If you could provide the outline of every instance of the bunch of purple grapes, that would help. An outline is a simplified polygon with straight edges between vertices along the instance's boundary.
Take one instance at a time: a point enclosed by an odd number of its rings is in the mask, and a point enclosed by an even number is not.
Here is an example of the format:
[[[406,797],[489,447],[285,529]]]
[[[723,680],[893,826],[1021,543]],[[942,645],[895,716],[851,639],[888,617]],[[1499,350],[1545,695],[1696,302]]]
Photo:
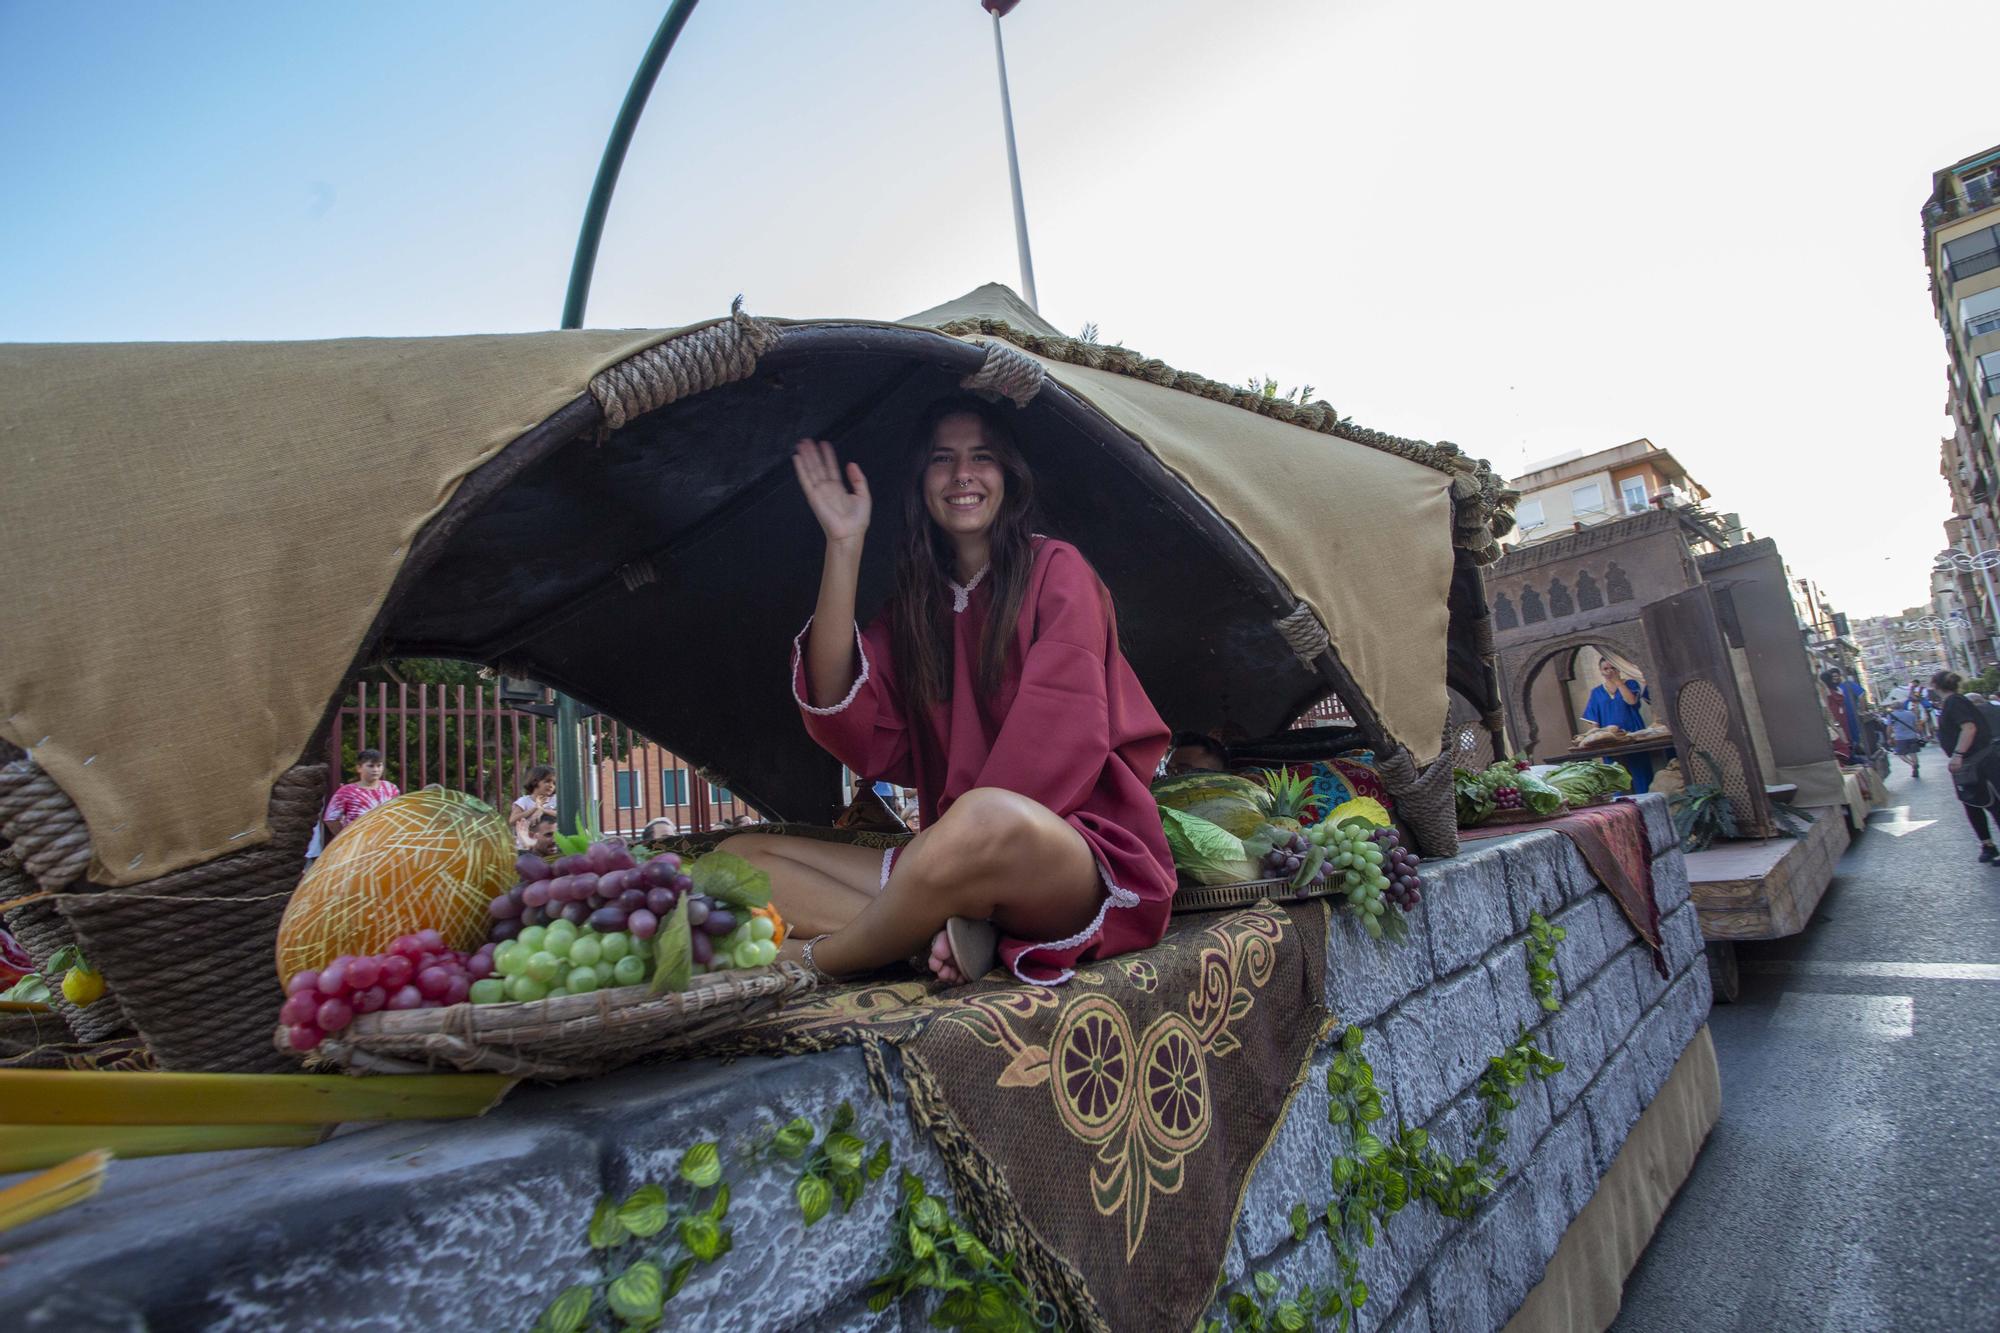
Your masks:
[[[1290,880],[1297,874],[1311,849],[1311,843],[1306,834],[1302,831],[1292,834],[1290,838],[1274,845],[1264,856],[1263,868],[1268,878]]]
[[[562,919],[580,927],[587,925],[601,933],[625,931],[640,939],[652,939],[662,920],[693,886],[677,854],[661,853],[640,864],[623,841],[613,838],[594,843],[585,853],[565,855],[552,863],[533,853],[522,854],[516,865],[522,882],[489,904],[490,940],[499,942],[515,938],[522,929]],[[714,909],[705,897],[690,899],[690,923],[700,926]],[[697,920],[697,904],[707,905]]]
[[[1381,869],[1389,883],[1384,895],[1403,912],[1413,911],[1421,900],[1418,870],[1421,860],[1416,853],[1404,847],[1397,831],[1391,827],[1373,831],[1370,838],[1385,856]]]
[[[1492,793],[1496,810],[1505,811],[1520,810],[1524,805],[1524,798],[1519,788],[1514,786],[1501,786],[1495,788]]]

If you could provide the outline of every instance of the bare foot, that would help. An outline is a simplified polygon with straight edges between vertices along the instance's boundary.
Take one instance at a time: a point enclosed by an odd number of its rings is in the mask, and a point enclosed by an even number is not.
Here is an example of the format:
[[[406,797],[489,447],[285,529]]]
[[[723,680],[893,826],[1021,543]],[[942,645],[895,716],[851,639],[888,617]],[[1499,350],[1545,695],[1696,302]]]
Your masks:
[[[955,963],[947,931],[941,928],[932,942],[928,963],[930,969],[940,981],[952,986],[963,984],[965,980]]]

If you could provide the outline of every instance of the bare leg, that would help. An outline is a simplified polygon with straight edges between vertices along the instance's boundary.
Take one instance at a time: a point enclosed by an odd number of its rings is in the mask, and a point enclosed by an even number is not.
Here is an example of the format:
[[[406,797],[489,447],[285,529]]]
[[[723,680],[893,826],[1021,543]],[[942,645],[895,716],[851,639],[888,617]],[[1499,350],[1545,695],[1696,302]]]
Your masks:
[[[1085,928],[1096,915],[1105,894],[1092,851],[1074,828],[1034,800],[1001,789],[980,788],[964,794],[936,823],[924,829],[897,860],[890,881],[852,921],[815,947],[815,962],[836,977],[864,973],[908,957],[930,944],[934,970],[948,982],[963,980],[950,965],[940,966],[938,936],[949,917],[962,916],[992,921],[1006,932],[1030,938],[1062,938]]]
[[[792,930],[803,938],[835,932],[852,922],[879,893],[882,851],[800,837],[770,834],[739,834],[723,841],[717,848],[744,857],[771,876],[774,905]]]

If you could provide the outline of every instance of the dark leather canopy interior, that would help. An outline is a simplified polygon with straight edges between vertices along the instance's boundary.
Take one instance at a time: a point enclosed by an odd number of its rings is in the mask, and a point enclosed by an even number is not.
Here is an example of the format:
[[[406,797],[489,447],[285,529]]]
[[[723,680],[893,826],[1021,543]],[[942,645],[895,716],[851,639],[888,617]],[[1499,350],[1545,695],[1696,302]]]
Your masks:
[[[685,756],[770,816],[824,822],[839,802],[838,766],[805,735],[787,682],[791,642],[815,604],[823,539],[798,489],[789,455],[800,436],[826,437],[867,472],[877,504],[863,568],[860,616],[873,617],[888,592],[916,420],[981,361],[980,347],[925,330],[874,325],[795,325],[747,379],[680,400],[598,440],[596,406],[584,398],[477,471],[418,539],[378,622],[368,656],[440,655],[476,660],[562,689]],[[1259,735],[1276,731],[1343,680],[1337,663],[1303,666],[1273,624],[1295,601],[1242,537],[1123,430],[1050,380],[1018,417],[1018,434],[1036,480],[1045,531],[1076,543],[1112,590],[1127,655],[1168,726]]]

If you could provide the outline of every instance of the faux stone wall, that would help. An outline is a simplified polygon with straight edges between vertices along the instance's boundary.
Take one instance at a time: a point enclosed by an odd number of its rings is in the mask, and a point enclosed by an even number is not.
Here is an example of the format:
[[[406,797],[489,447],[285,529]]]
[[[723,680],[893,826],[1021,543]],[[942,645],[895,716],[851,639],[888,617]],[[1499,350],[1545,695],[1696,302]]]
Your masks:
[[[1421,1200],[1391,1218],[1361,1262],[1370,1294],[1361,1327],[1404,1333],[1486,1333],[1505,1324],[1541,1275],[1557,1244],[1707,1016],[1712,995],[1683,859],[1672,837],[1663,797],[1644,801],[1655,858],[1653,868],[1671,979],[1660,979],[1644,946],[1568,840],[1548,830],[1467,844],[1465,853],[1425,874],[1425,901],[1409,945],[1385,952],[1350,924],[1336,921],[1326,1003],[1345,1024],[1358,1025],[1384,1101],[1384,1126],[1423,1125],[1441,1150],[1464,1158],[1483,1116],[1474,1086],[1485,1065],[1526,1026],[1567,1068],[1548,1079],[1524,1084],[1499,1155],[1509,1170],[1500,1188],[1469,1221],[1447,1220]],[[1320,1228],[1294,1243],[1288,1217],[1297,1202],[1317,1216],[1328,1199],[1336,1132],[1326,1119],[1325,1071],[1334,1054],[1331,1044],[1316,1055],[1313,1071],[1252,1181],[1224,1271],[1233,1289],[1249,1289],[1252,1274],[1269,1270],[1287,1296],[1302,1284],[1329,1285],[1338,1274],[1330,1243]],[[1567,930],[1556,954],[1558,1013],[1542,1011],[1529,990],[1525,946],[1529,918],[1535,911]]]
[[[915,1301],[874,1316],[865,1309],[866,1278],[881,1267],[898,1170],[914,1169],[934,1192],[946,1190],[941,1163],[899,1106],[882,1103],[856,1050],[787,1059],[665,1065],[553,1089],[523,1089],[481,1122],[382,1126],[348,1133],[309,1151],[229,1153],[117,1163],[99,1198],[0,1237],[0,1307],[24,1330],[526,1329],[553,1294],[589,1271],[583,1233],[596,1199],[670,1176],[681,1150],[706,1139],[726,1142],[803,1114],[822,1126],[843,1099],[854,1105],[865,1142],[890,1139],[896,1167],[854,1207],[804,1230],[789,1191],[795,1171],[724,1163],[733,1190],[734,1250],[696,1275],[670,1307],[669,1327],[738,1330],[927,1328]],[[1426,1124],[1442,1147],[1461,1152],[1478,1112],[1471,1085],[1520,1024],[1544,1030],[1569,1069],[1528,1094],[1510,1123],[1509,1181],[1470,1224],[1446,1223],[1420,1202],[1395,1217],[1365,1262],[1372,1325],[1407,1330],[1497,1328],[1518,1305],[1626,1135],[1708,1013],[1709,985],[1679,852],[1655,861],[1674,981],[1661,982],[1609,896],[1598,891],[1566,839],[1543,831],[1483,844],[1431,869],[1410,944],[1385,949],[1338,921],[1332,934],[1327,1003],[1346,1022],[1362,1025],[1390,1119]],[[1334,1132],[1325,1120],[1324,1050],[1254,1178],[1224,1270],[1231,1282],[1268,1268],[1290,1288],[1334,1275],[1324,1235],[1293,1244],[1286,1216],[1295,1202],[1325,1203]],[[1537,909],[1569,930],[1557,954],[1563,1012],[1546,1016],[1528,995],[1522,934]],[[1661,798],[1647,799],[1655,845],[1671,845]]]

